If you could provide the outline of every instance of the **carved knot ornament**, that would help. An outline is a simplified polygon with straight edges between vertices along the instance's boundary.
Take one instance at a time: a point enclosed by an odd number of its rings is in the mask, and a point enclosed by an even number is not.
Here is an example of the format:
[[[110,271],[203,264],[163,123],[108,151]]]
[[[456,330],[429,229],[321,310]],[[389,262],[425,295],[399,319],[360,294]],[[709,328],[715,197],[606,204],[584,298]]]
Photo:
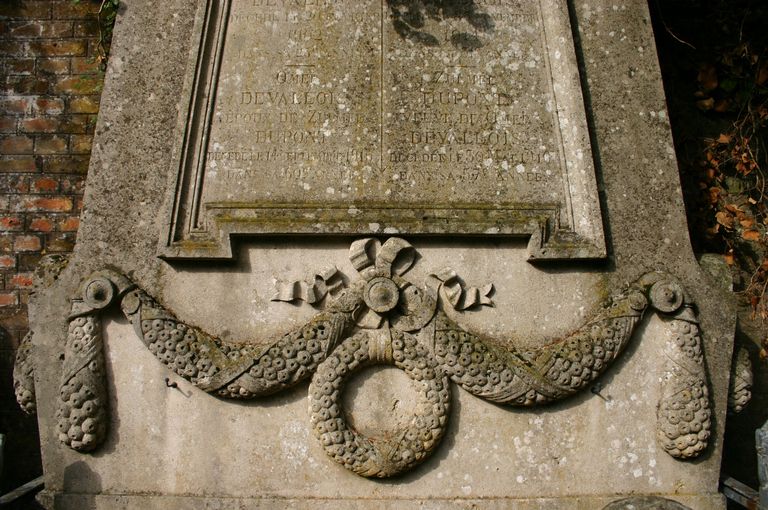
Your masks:
[[[443,310],[455,303],[455,294],[442,278],[431,275],[422,287],[404,278],[416,259],[416,250],[402,238],[389,238],[382,246],[376,238],[353,241],[349,258],[360,276],[307,323],[265,345],[227,342],[182,322],[124,275],[108,270],[97,272],[85,279],[73,301],[65,347],[57,415],[59,439],[69,447],[84,453],[98,448],[108,432],[108,397],[99,312],[116,302],[140,339],[162,364],[200,389],[223,398],[246,399],[275,393],[309,379],[310,426],[332,460],[365,477],[389,477],[408,470],[428,457],[442,439],[448,422],[452,382],[478,397],[503,405],[532,406],[560,400],[587,387],[620,356],[645,312],[651,308],[663,316],[673,333],[665,348],[665,373],[661,379],[657,435],[660,446],[676,459],[694,458],[705,449],[710,432],[710,408],[698,320],[681,284],[665,273],[651,272],[612,294],[582,326],[566,336],[534,349],[521,350],[503,341],[471,333],[454,322]],[[346,422],[340,399],[346,381],[357,371],[369,365],[390,365],[405,371],[418,393],[418,405],[401,430],[384,438],[363,436]],[[16,369],[16,393],[23,408],[31,410],[35,405],[27,346],[21,348]]]

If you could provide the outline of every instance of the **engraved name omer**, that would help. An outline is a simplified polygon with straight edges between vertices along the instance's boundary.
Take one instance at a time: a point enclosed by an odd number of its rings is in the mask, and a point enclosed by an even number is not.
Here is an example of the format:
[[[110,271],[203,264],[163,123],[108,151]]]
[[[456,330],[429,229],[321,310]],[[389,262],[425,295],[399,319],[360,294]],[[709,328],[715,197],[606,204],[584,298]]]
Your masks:
[[[605,246],[578,69],[566,2],[562,0],[452,0],[438,3],[398,0],[202,0],[195,35],[199,48],[190,64],[185,89],[190,105],[181,122],[174,174],[177,180],[168,196],[170,224],[160,243],[160,255],[170,258],[231,258],[230,238],[234,235],[283,234],[439,234],[528,236],[531,259],[604,258]]]

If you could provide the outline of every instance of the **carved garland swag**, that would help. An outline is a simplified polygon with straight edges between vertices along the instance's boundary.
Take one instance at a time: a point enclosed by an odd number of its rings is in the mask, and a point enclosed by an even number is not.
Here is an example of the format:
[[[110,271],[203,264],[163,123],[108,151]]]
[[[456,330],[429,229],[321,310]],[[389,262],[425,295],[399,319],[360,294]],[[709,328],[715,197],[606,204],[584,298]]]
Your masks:
[[[666,320],[674,335],[665,347],[666,362],[657,414],[657,436],[660,446],[671,456],[682,459],[697,457],[706,447],[710,432],[710,408],[697,315],[678,281],[661,272],[648,273],[624,289],[610,296],[586,323],[568,336],[533,350],[522,351],[496,340],[468,332],[449,318],[441,308],[451,299],[443,282],[433,276],[424,288],[412,284],[401,276],[415,263],[415,250],[403,239],[391,238],[380,246],[374,238],[353,242],[349,258],[361,276],[307,323],[265,346],[226,342],[183,323],[125,276],[110,270],[96,272],[86,279],[72,302],[56,418],[60,442],[81,453],[95,450],[108,434],[108,402],[100,311],[117,302],[139,338],[165,366],[200,389],[223,398],[246,399],[275,393],[309,379],[310,424],[329,457],[361,476],[385,478],[405,472],[431,455],[445,432],[449,414],[451,381],[479,398],[506,405],[533,406],[560,400],[588,386],[620,356],[646,311],[654,310]],[[405,428],[387,439],[362,436],[346,423],[339,399],[345,382],[354,371],[380,363],[403,369],[413,382],[419,397],[417,411]],[[17,398],[24,411],[35,412],[30,335],[19,349],[14,375]],[[366,330],[356,327],[361,314],[378,316],[378,329]]]

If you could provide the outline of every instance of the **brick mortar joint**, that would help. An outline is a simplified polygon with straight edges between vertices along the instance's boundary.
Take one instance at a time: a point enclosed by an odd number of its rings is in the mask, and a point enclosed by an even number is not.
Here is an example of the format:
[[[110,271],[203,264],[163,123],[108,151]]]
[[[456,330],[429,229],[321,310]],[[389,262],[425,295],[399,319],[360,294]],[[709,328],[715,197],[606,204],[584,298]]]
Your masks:
[[[19,8],[5,10],[0,25],[7,29],[0,40],[6,47],[0,70],[10,77],[8,84],[0,95],[1,119],[7,119],[0,143],[18,144],[12,154],[4,154],[0,159],[0,180],[7,195],[5,201],[0,200],[0,217],[15,217],[14,223],[0,229],[0,242],[4,243],[0,255],[0,324],[5,316],[16,317],[20,313],[26,314],[26,304],[30,291],[27,284],[38,259],[46,253],[71,251],[79,222],[84,183],[93,135],[91,122],[97,112],[103,73],[98,69],[94,49],[99,40],[98,3],[73,5],[70,0],[28,2]]]

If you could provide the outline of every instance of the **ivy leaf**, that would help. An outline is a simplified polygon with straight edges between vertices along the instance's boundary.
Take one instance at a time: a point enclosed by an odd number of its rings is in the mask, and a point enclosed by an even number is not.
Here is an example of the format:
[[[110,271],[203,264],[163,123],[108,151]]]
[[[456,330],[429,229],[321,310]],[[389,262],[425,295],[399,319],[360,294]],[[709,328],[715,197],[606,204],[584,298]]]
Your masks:
[[[720,88],[726,92],[731,92],[736,89],[738,85],[737,81],[731,78],[727,78],[720,83]]]

